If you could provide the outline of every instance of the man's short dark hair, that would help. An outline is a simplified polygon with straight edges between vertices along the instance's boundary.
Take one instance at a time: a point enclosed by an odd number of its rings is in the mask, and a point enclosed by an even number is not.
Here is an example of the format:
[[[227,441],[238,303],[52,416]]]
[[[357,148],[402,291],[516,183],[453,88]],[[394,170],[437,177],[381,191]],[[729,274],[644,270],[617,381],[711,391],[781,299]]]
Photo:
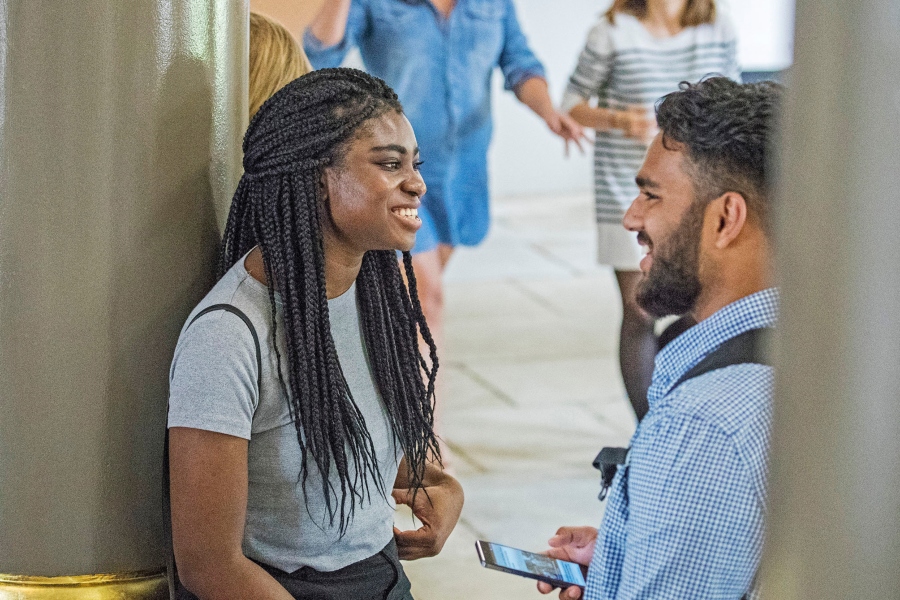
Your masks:
[[[656,114],[664,148],[684,150],[690,162],[691,176],[699,201],[708,202],[729,191],[740,193],[747,201],[750,211],[758,216],[764,228],[768,230],[770,187],[770,154],[783,87],[775,82],[765,82],[741,84],[724,77],[711,77],[694,84],[682,81],[678,91],[666,95],[657,103]]]

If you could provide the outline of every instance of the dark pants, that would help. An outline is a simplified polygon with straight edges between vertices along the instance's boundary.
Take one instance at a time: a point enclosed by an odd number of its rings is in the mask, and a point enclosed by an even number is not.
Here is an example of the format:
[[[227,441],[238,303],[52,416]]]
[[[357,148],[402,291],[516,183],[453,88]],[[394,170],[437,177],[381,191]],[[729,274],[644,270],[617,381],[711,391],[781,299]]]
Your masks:
[[[305,600],[413,600],[410,590],[411,586],[400,563],[395,542],[392,540],[383,550],[374,555],[336,571],[328,572],[317,571],[306,566],[290,574],[262,563],[257,563],[271,575],[295,598]],[[176,593],[176,600],[197,600],[196,596],[179,584]]]

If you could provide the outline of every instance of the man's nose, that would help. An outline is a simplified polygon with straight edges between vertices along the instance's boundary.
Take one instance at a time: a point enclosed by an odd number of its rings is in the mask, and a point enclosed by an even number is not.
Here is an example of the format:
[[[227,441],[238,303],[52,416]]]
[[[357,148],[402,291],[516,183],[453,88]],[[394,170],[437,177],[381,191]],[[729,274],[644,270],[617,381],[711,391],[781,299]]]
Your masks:
[[[640,196],[631,202],[631,204],[624,215],[622,223],[627,230],[635,232],[641,230],[642,226],[642,213],[640,205]]]

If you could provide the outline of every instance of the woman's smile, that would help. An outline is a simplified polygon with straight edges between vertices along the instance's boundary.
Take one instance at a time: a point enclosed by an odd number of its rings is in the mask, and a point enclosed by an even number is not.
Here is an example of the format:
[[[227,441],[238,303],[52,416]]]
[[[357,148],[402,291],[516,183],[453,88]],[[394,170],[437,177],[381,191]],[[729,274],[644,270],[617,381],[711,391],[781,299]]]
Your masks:
[[[418,216],[418,209],[414,207],[398,207],[391,210],[392,214],[399,219],[404,226],[416,232],[420,228],[422,223],[420,218]]]

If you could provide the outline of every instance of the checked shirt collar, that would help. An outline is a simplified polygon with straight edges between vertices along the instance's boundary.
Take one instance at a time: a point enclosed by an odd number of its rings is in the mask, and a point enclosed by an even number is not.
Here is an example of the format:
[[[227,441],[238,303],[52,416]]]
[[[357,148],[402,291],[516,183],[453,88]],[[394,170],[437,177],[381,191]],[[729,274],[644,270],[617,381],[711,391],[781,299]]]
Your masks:
[[[671,392],[671,388],[682,376],[722,343],[748,330],[766,327],[774,327],[777,321],[779,304],[779,291],[773,287],[747,296],[722,308],[711,316],[686,331],[668,344],[656,357],[653,378],[648,393],[648,401],[651,409]]]

